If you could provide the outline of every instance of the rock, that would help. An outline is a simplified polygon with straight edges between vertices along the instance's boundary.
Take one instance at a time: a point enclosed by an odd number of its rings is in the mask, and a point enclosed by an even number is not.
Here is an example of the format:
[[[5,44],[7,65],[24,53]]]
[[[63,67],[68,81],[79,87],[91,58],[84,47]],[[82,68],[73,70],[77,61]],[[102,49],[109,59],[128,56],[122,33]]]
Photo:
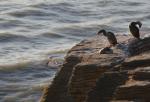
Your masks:
[[[150,51],[145,52],[147,53],[143,53],[139,55],[127,58],[125,60],[120,67],[124,69],[123,70],[127,69],[126,70],[136,69],[138,67],[145,67],[150,66],[150,54],[149,56]]]
[[[114,99],[119,100],[117,99],[122,100],[140,100],[140,102],[148,102],[150,99],[150,82],[146,81],[133,81],[127,84],[123,85],[122,85],[119,87],[117,89],[115,93]]]
[[[72,55],[71,55],[68,57],[67,55],[66,59],[66,63],[65,61],[63,65],[62,66],[62,67],[55,77],[51,85],[45,88],[44,91],[43,95],[40,102],[71,102],[71,98],[70,97],[67,93],[67,91],[68,87],[67,87],[69,79],[70,78],[73,66],[77,64],[75,63],[79,63],[81,59],[79,57]]]
[[[53,68],[57,68],[64,63],[63,62],[63,61],[59,59],[51,57],[49,57],[47,64],[48,67]]]
[[[87,98],[86,102],[108,102],[113,98],[113,94],[116,88],[120,85],[124,84],[126,81],[128,77],[127,76],[127,72],[105,72],[98,80],[95,87],[90,91],[88,95],[88,100]]]
[[[148,102],[150,94],[150,66],[150,37],[145,38],[141,40],[130,40],[130,36],[125,36],[117,36],[118,40],[120,44],[112,48],[113,53],[107,54],[100,54],[98,52],[101,48],[105,48],[105,40],[99,40],[99,38],[95,37],[82,41],[71,49],[67,54],[64,62],[59,71],[56,75],[51,84],[44,90],[43,95],[40,102]]]
[[[129,71],[129,75],[132,76],[132,79],[137,80],[149,80],[150,82],[150,67],[142,67],[140,68],[136,68],[135,70]]]
[[[99,50],[100,55],[101,54],[113,54],[113,50],[108,47],[106,47]]]
[[[136,55],[142,53],[142,52],[150,50],[150,46],[149,48],[150,44],[150,42],[149,44],[150,40],[148,36],[147,38],[141,39],[140,41],[136,39],[137,40],[131,40],[133,41],[129,42],[129,46],[127,47],[129,47],[129,51],[131,55]]]

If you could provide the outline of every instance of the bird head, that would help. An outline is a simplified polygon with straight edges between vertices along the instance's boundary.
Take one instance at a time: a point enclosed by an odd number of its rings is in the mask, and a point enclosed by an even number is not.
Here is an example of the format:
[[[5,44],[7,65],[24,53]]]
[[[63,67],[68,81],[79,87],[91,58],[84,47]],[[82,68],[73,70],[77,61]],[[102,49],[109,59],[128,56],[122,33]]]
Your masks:
[[[136,26],[137,28],[137,24],[140,29],[142,25],[143,24],[139,21],[135,21],[137,22],[132,22],[131,21],[130,26]]]
[[[140,25],[139,26],[140,29],[142,25],[143,24],[139,21],[136,21],[136,24]]]
[[[104,34],[102,35],[106,36],[106,32],[103,28],[102,30],[98,31],[97,35],[99,35]]]

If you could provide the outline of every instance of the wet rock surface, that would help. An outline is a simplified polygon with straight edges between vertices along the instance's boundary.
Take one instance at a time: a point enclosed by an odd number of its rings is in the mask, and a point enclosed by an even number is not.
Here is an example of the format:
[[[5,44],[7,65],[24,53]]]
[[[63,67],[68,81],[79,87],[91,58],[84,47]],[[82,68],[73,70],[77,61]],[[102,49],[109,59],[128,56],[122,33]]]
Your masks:
[[[99,51],[103,48],[107,47],[108,44],[106,39],[95,37],[85,40],[84,40],[75,46],[68,52],[64,62],[60,70],[56,75],[52,83],[45,89],[42,97],[40,102],[148,102],[150,95],[150,37],[145,38],[141,40],[131,40],[131,36],[117,36],[117,38],[119,43],[116,47],[112,47],[113,53],[105,54],[100,54]]]

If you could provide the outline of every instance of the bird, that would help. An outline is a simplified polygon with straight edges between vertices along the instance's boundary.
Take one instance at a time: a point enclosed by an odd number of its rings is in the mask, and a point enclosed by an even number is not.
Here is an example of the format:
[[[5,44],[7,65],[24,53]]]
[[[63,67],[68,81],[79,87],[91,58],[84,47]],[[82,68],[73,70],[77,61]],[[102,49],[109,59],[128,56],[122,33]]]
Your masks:
[[[107,36],[108,42],[109,40],[110,46],[108,47],[116,46],[114,45],[118,44],[117,40],[114,34],[115,33],[109,32],[105,32],[107,31],[103,29],[99,31],[98,31],[97,35],[100,35],[102,33],[106,38]]]
[[[139,28],[141,28],[142,24],[140,21],[135,21],[137,22],[132,22],[129,24],[129,28],[131,33],[135,38],[140,39],[140,35]],[[137,27],[138,24],[139,27]]]

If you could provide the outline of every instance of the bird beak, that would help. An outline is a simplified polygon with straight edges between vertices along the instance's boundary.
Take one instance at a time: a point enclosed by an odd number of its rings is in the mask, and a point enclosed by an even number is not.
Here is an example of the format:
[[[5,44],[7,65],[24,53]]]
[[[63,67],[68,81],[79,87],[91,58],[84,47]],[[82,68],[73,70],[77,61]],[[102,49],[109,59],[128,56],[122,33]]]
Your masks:
[[[140,29],[142,25],[142,23],[140,21],[137,21],[137,23],[139,26]]]
[[[140,23],[139,27],[141,28],[142,24]]]

